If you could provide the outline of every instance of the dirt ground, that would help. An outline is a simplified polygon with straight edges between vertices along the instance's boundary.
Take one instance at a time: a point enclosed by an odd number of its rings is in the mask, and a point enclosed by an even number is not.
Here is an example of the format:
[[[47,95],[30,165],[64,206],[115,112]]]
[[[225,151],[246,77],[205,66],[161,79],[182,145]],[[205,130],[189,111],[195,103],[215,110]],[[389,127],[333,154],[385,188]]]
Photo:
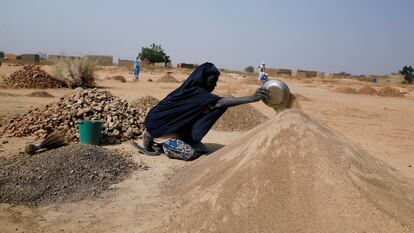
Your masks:
[[[191,232],[186,228],[169,228],[168,224],[173,217],[171,213],[179,213],[183,202],[172,195],[173,183],[187,179],[179,175],[186,169],[202,168],[205,158],[192,162],[172,160],[164,156],[154,157],[147,157],[137,154],[132,159],[137,162],[142,162],[148,165],[150,169],[134,171],[126,180],[112,186],[98,198],[69,203],[60,203],[45,205],[34,208],[25,206],[0,203],[0,232]],[[292,92],[305,98],[299,103],[304,112],[325,124],[358,146],[364,151],[397,171],[411,183],[414,178],[414,125],[411,120],[414,115],[414,91],[412,86],[404,87],[405,97],[383,97],[367,95],[339,93],[331,90],[333,85],[356,86],[368,85],[366,82],[333,80],[332,81],[283,79],[289,86]],[[145,71],[140,74],[140,80],[134,83],[132,72],[123,69],[101,68],[97,73],[99,88],[108,90],[113,94],[131,102],[140,97],[150,95],[160,100],[181,84],[154,82],[167,73],[163,70]],[[32,97],[27,95],[40,89],[0,89],[0,124],[5,124],[8,119],[15,115],[57,100],[64,95],[72,93],[73,89],[44,89],[54,97]],[[216,92],[220,94],[230,94],[237,96],[253,93],[257,86],[245,83],[246,78],[236,74],[222,73]],[[211,130],[203,141],[211,151],[223,154],[220,149],[235,142],[245,134],[244,132],[227,132]],[[25,143],[34,142],[34,138],[10,138],[0,135],[0,157],[6,158],[23,151]],[[251,105],[271,119],[276,116],[274,110],[259,102]],[[173,69],[168,72],[178,80],[183,81],[189,74],[188,70]],[[134,153],[133,147],[127,142],[120,145],[106,147],[110,149],[114,148]],[[0,71],[0,78],[15,71],[18,67],[1,66]],[[122,75],[127,79],[125,83],[105,78],[114,75]],[[298,228],[286,232],[304,232]],[[397,230],[401,232],[410,232],[411,228],[406,230]],[[373,232],[373,229],[366,229],[366,232]],[[376,232],[388,232],[384,229]],[[391,224],[399,225],[398,221]],[[47,66],[46,71],[51,69]]]

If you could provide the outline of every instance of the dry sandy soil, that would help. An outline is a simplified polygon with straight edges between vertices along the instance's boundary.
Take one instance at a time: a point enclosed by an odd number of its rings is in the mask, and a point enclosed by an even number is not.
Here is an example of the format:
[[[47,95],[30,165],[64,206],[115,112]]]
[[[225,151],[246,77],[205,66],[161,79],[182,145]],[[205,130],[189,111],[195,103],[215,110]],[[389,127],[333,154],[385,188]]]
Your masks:
[[[112,186],[98,198],[74,202],[59,203],[30,207],[0,203],[0,232],[414,232],[414,125],[410,120],[414,114],[413,87],[408,87],[404,98],[338,93],[330,90],[333,85],[362,86],[358,81],[343,81],[299,80],[285,79],[292,92],[299,95],[301,110],[290,110],[279,114],[259,101],[251,105],[271,119],[248,132],[227,132],[211,130],[204,140],[212,153],[193,162],[186,162],[168,159],[164,156],[147,157],[137,154],[129,143],[106,147],[119,149],[137,155],[132,157],[134,161],[147,164],[150,169],[134,171],[126,180]],[[153,82],[165,75],[164,71],[143,71],[139,82],[133,82],[131,72],[114,68],[107,68],[97,71],[99,87],[129,101],[148,95],[161,99],[180,84]],[[57,100],[62,96],[74,92],[70,89],[46,89],[53,97],[27,97],[37,89],[0,89],[0,122],[4,124],[5,120],[15,115]],[[237,96],[251,94],[258,87],[237,74],[224,73],[215,92]],[[0,138],[0,157],[7,158],[24,150],[25,143],[34,142],[33,138],[7,138],[3,134]],[[173,69],[170,74],[182,82],[188,75],[189,71]],[[9,74],[19,68],[3,66],[0,70],[0,76]],[[123,75],[127,81],[123,83],[105,78],[114,75]]]

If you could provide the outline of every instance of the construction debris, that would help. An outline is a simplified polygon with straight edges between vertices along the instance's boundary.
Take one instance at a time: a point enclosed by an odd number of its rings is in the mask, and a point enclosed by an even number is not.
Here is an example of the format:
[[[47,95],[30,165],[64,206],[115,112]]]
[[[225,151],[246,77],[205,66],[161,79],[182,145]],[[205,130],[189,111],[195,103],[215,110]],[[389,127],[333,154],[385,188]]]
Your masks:
[[[114,96],[110,92],[93,89],[88,89],[77,88],[72,95],[61,97],[59,101],[49,104],[42,108],[37,108],[14,118],[3,128],[3,133],[9,136],[19,137],[33,135],[39,138],[43,138],[54,130],[66,132],[68,141],[79,141],[79,135],[76,123],[77,120],[104,120],[102,132],[102,143],[107,144],[117,144],[130,139],[135,139],[142,134],[144,127],[143,123],[147,112],[147,105],[142,106],[136,103],[133,107],[129,106],[127,101]]]
[[[39,67],[34,65],[26,65],[20,70],[16,71],[4,79],[0,86],[4,88],[11,88],[15,89],[20,88],[58,88],[67,87],[67,85],[64,81],[53,78],[53,77]]]
[[[7,159],[0,159],[0,194],[0,202],[33,205],[44,204],[52,202],[71,201],[76,201],[96,197],[105,190],[109,188],[111,184],[118,183],[134,170],[138,168],[147,169],[147,166],[143,164],[137,165],[117,151],[111,151],[98,146],[76,144],[34,155],[20,155]]]

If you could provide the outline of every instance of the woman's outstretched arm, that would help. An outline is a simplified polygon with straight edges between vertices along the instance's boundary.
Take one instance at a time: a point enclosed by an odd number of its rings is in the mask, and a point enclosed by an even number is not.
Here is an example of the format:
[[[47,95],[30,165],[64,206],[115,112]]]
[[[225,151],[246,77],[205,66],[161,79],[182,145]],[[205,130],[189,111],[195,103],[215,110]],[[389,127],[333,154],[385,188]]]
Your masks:
[[[250,96],[242,97],[223,97],[219,100],[217,102],[214,107],[214,109],[223,109],[229,107],[255,102],[262,100],[267,101],[270,99],[270,94],[268,90],[262,88],[258,88],[254,94]]]

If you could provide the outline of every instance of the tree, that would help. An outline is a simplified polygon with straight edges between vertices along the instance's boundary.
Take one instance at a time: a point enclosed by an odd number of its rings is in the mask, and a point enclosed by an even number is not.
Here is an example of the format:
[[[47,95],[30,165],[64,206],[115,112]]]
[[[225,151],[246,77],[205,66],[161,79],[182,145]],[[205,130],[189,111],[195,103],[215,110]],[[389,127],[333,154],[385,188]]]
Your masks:
[[[254,71],[254,67],[250,65],[251,66],[247,66],[244,70],[245,70],[245,72],[253,73]]]
[[[138,55],[138,57],[142,60],[147,60],[149,64],[152,64],[162,62],[166,62],[167,59],[169,59],[169,56],[167,56],[161,46],[162,45],[157,45],[154,43],[149,47],[142,47],[141,51]]]
[[[398,72],[404,76],[405,83],[411,84],[413,82],[414,78],[414,73],[413,75],[414,69],[411,67],[413,66],[405,66]]]

